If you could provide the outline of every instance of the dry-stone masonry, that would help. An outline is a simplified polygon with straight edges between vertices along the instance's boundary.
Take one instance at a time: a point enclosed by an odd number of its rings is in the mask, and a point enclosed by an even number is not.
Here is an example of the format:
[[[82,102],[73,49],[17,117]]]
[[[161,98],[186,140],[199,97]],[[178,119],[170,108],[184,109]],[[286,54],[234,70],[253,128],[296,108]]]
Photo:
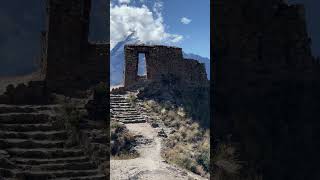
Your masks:
[[[80,131],[85,139],[81,141],[81,146],[80,143],[69,145],[67,140],[69,135],[65,128],[56,123],[57,118],[55,113],[55,108],[59,108],[59,105],[39,106],[22,106],[0,105],[0,179],[24,179],[28,180],[45,179],[67,179],[74,180],[79,179],[102,180],[106,179],[105,171],[103,164],[104,161],[108,160],[106,134],[105,130],[106,126],[100,125],[95,126],[93,121],[81,121],[80,127]]]
[[[118,94],[110,94],[110,110],[111,118],[112,120],[116,120],[123,123],[142,123],[146,122],[146,120],[144,116],[140,114],[140,113],[130,102],[128,95]]]
[[[281,0],[270,0],[266,1],[254,0],[215,0],[212,4],[212,9],[214,21],[213,27],[214,85],[214,93],[213,130],[215,139],[230,137],[239,144],[239,148],[242,160],[248,161],[248,165],[263,175],[265,179],[281,180],[286,179],[318,179],[319,177],[313,167],[317,164],[319,156],[315,149],[318,143],[316,139],[319,125],[319,94],[320,86],[319,65],[312,56],[310,48],[311,41],[307,33],[304,7],[300,5],[289,5]]]
[[[76,96],[77,92],[82,90],[86,90],[96,85],[100,82],[108,83],[109,67],[109,43],[105,42],[88,42],[89,24],[91,5],[91,0],[47,0],[47,6],[46,31],[41,32],[41,78],[42,82],[30,82],[28,86],[22,84],[15,88],[9,87],[4,95],[0,95],[0,104],[45,104],[49,102],[48,95],[52,92],[64,94],[70,96]]]
[[[69,90],[80,89],[85,89],[100,82],[107,82],[107,78],[109,73],[109,43],[105,42],[88,42],[89,26],[91,4],[91,0],[48,0],[47,5],[47,30],[42,33],[42,71],[46,76],[46,81],[49,89],[53,91],[63,93]]]
[[[190,84],[204,84],[207,80],[206,72],[204,64],[198,62],[198,61],[190,59],[183,59],[182,48],[164,46],[160,45],[125,45],[125,59],[124,82],[124,86],[129,87],[135,84],[144,79],[153,81],[156,80],[160,80],[162,76],[172,75],[178,78],[184,82]],[[142,77],[138,75],[139,53],[145,53],[146,71],[146,77]]]

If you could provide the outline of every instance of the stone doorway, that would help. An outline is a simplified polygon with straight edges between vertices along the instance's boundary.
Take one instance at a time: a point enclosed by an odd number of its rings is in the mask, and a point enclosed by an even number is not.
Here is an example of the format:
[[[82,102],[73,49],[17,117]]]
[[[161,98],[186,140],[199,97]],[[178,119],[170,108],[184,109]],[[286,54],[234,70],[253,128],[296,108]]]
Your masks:
[[[138,65],[137,70],[138,68],[137,76],[140,77],[146,78],[147,74],[146,61],[146,54],[144,53],[139,53],[138,56],[138,63],[137,63]]]

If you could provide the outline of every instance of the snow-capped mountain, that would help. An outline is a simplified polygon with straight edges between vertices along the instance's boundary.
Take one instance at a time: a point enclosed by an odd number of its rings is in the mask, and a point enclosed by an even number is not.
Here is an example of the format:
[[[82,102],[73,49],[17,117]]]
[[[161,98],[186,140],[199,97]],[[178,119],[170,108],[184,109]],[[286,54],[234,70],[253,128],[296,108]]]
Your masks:
[[[211,70],[210,69],[210,59],[205,57],[199,56],[201,55],[195,55],[197,54],[183,52],[184,59],[185,58],[197,60],[201,63],[204,63],[205,65],[206,70],[207,74],[207,78],[210,79],[210,74]]]
[[[112,86],[119,85],[121,84],[123,80],[124,60],[124,46],[127,44],[141,44],[141,41],[135,37],[134,33],[131,33],[127,38],[120,42],[116,44],[110,53],[111,62],[110,65],[110,83]],[[187,53],[183,52],[183,54],[184,58],[188,58],[197,60],[202,63],[205,63],[205,65],[207,72],[208,80],[210,77],[210,59],[208,58],[202,57],[198,55],[190,53]]]
[[[139,44],[140,42],[136,37],[135,39],[134,33],[131,33],[127,38],[122,41],[117,43],[113,48],[110,53],[110,61],[111,59],[110,68],[110,84],[113,85],[118,85],[122,83],[124,66],[124,46],[127,44]]]

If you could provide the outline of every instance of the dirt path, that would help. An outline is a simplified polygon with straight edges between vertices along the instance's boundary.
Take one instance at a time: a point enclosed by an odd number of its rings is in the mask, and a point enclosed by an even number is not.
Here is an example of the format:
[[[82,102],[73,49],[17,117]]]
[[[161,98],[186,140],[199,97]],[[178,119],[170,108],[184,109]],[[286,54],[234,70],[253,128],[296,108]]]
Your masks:
[[[205,179],[192,173],[175,166],[167,163],[162,159],[161,154],[161,146],[162,142],[161,138],[157,136],[157,130],[153,128],[147,123],[139,123],[135,124],[126,124],[126,127],[133,133],[140,136],[139,145],[136,147],[138,152],[140,153],[140,157],[135,159],[125,160],[111,160],[110,164],[111,166],[110,168],[111,180],[175,180],[203,180]]]

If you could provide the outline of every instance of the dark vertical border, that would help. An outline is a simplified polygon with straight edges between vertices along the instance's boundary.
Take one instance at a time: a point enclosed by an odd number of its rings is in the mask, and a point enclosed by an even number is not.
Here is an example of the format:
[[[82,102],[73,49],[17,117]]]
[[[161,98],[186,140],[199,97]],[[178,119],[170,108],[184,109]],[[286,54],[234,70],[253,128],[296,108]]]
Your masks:
[[[214,142],[214,73],[215,75],[214,62],[215,59],[214,54],[214,43],[213,45],[214,37],[214,13],[214,1],[216,0],[210,0],[210,71],[211,69],[210,76],[210,177],[212,177],[213,167],[212,161],[211,160],[213,156]]]
[[[108,91],[107,95],[108,99],[107,105],[108,111],[108,117],[110,117],[110,63],[111,65],[110,56],[110,0],[105,0],[106,2],[106,9],[105,14],[107,30],[108,30],[107,35],[107,41],[109,42],[109,46],[108,53],[109,53],[108,60],[108,74],[107,83]],[[106,173],[107,178],[110,179],[110,160],[111,154],[110,156],[111,149],[110,140],[111,140],[110,136],[110,132],[108,135],[109,146],[108,146],[109,148],[107,152],[109,152],[108,155],[109,160],[108,164],[106,168],[107,168]],[[109,133],[110,131],[110,118],[108,118],[107,125],[108,131]]]

